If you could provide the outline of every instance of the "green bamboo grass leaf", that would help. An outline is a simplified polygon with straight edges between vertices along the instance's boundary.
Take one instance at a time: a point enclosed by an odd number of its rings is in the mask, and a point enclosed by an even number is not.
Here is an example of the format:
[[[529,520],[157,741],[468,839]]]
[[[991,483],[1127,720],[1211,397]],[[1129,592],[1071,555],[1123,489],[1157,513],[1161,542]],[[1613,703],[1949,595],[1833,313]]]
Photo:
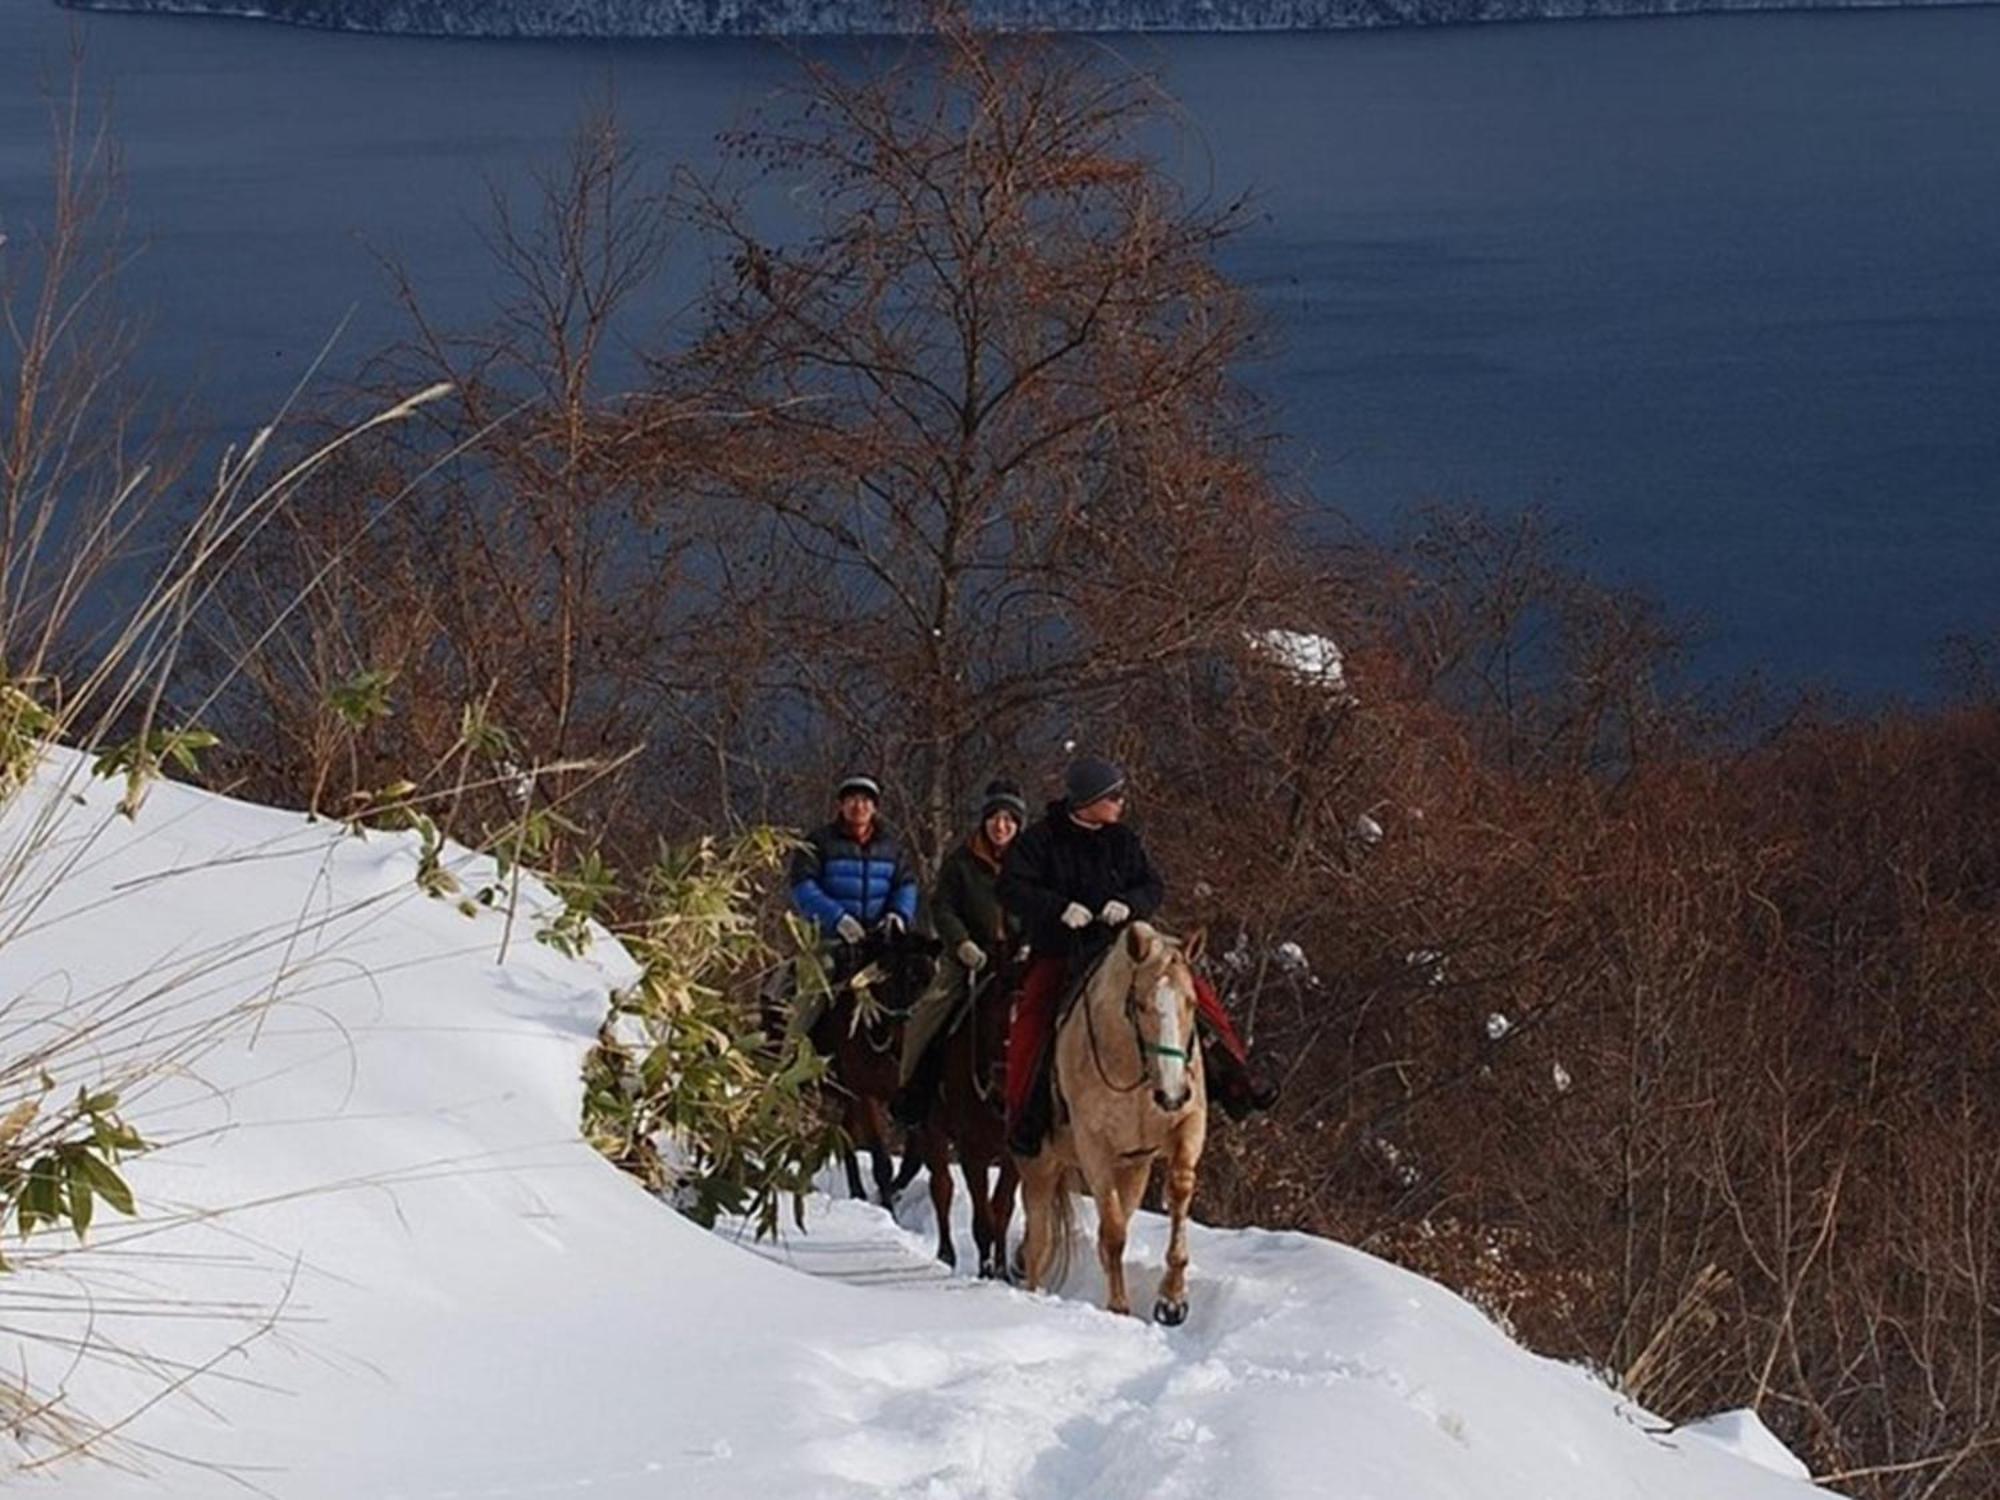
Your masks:
[[[136,1206],[132,1192],[120,1174],[109,1164],[90,1153],[83,1153],[80,1158],[83,1173],[87,1177],[92,1191],[120,1213],[129,1217],[136,1214]]]
[[[67,1195],[70,1226],[80,1240],[86,1239],[93,1217],[95,1198],[89,1178],[82,1169],[72,1162],[67,1173]]]

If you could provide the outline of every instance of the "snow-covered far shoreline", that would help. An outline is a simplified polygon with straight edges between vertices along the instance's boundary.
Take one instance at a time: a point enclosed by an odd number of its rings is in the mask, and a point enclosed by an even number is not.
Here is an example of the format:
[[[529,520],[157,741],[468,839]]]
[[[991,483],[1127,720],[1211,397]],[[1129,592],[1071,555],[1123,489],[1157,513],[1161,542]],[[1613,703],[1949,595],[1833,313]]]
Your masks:
[[[231,1470],[266,1493],[305,1500],[444,1500],[444,1496],[771,1497],[1389,1497],[1399,1500],[1802,1500],[1812,1488],[1730,1450],[1773,1456],[1740,1419],[1707,1436],[1669,1432],[1580,1370],[1523,1352],[1457,1296],[1366,1255],[1299,1234],[1196,1230],[1193,1318],[1175,1331],[1099,1312],[1089,1277],[1052,1299],[936,1272],[920,1200],[900,1226],[872,1207],[816,1199],[808,1234],[758,1248],[697,1228],[642,1192],[578,1139],[579,1061],[628,962],[614,944],[574,961],[517,934],[501,963],[497,914],[466,915],[417,891],[415,842],[401,836],[344,837],[336,828],[175,786],[156,787],[135,825],[115,816],[116,787],[85,782],[60,752],[0,819],[0,847],[12,851],[38,809],[57,820],[29,878],[0,899],[0,986],[58,1018],[143,976],[200,971],[158,1001],[161,1031],[239,1014],[192,1070],[132,1100],[133,1122],[170,1146],[129,1166],[143,1221],[100,1220],[92,1249],[66,1261],[62,1282],[24,1263],[0,1285],[12,1324],[92,1338],[105,1356],[76,1364],[47,1344],[29,1349],[30,1370],[77,1411],[113,1419],[149,1400],[164,1374],[207,1368],[187,1391],[141,1410],[109,1451],[138,1472],[76,1462],[13,1477],[73,1500],[219,1495]],[[42,1294],[87,1285],[97,1305],[33,1311]],[[1142,1219],[1133,1253],[1156,1276],[1161,1225]]]
[[[226,16],[329,29],[411,35],[505,38],[647,39],[744,36],[837,37],[897,35],[919,28],[908,19],[924,9],[888,0],[550,0],[189,0],[57,0],[70,8],[95,11]],[[972,10],[982,23],[1003,30],[1096,34],[1169,33],[1233,34],[1463,24],[1495,21],[1644,17],[1719,12],[1905,8],[1984,3],[1980,0],[976,0]]]

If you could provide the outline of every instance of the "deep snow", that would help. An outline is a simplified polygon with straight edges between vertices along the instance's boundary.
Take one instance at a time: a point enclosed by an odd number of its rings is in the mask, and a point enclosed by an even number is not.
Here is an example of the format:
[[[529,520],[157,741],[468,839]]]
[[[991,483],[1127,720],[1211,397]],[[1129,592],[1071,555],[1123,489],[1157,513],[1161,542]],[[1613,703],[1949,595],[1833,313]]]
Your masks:
[[[134,1101],[134,1122],[171,1145],[131,1165],[145,1220],[100,1222],[92,1250],[65,1263],[98,1298],[94,1340],[213,1370],[131,1421],[113,1452],[145,1473],[72,1462],[42,1475],[68,1500],[227,1494],[218,1464],[276,1495],[348,1500],[503,1496],[1330,1497],[1334,1500],[1797,1500],[1815,1490],[1778,1472],[1755,1419],[1674,1434],[1581,1371],[1527,1354],[1446,1290],[1362,1254],[1303,1235],[1196,1230],[1192,1320],[1172,1332],[1100,1312],[1084,1275],[1058,1300],[941,1274],[920,1204],[899,1224],[861,1204],[815,1201],[809,1235],[758,1248],[698,1229],[640,1191],[577,1139],[578,1062],[627,963],[614,945],[568,961],[519,931],[503,964],[497,913],[469,918],[416,890],[411,837],[367,837],[179,787],[157,787],[134,826],[115,817],[116,788],[82,781],[75,758],[59,751],[0,821],[0,850],[16,853],[35,809],[53,812],[57,832],[0,900],[0,986],[56,1019],[150,976],[193,975],[151,1003],[162,1036],[248,1003],[186,1076],[160,1082]],[[27,1356],[80,1409],[109,1418],[146,1400],[158,1380],[93,1358],[74,1368],[44,1345]],[[49,1279],[27,1268],[0,1282],[9,1324],[78,1332],[74,1310],[30,1311]],[[1133,1257],[1157,1275],[1162,1225],[1137,1224]]]

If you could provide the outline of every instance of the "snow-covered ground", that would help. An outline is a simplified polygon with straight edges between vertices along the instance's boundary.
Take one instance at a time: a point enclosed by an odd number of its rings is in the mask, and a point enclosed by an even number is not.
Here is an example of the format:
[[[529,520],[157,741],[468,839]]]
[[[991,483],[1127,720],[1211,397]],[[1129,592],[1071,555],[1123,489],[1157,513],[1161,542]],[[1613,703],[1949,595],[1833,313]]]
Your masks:
[[[131,1165],[142,1221],[100,1220],[92,1249],[46,1274],[22,1268],[0,1282],[8,1325],[81,1333],[73,1302],[35,1312],[46,1292],[90,1289],[95,1356],[74,1365],[46,1345],[29,1349],[30,1369],[80,1411],[113,1418],[149,1400],[163,1374],[206,1368],[185,1390],[136,1412],[109,1451],[126,1469],[73,1461],[38,1474],[68,1500],[227,1495],[230,1473],[275,1496],[375,1500],[548,1496],[1329,1497],[1333,1500],[1796,1500],[1813,1492],[1751,1418],[1674,1434],[1580,1371],[1525,1353],[1448,1291],[1354,1251],[1298,1234],[1196,1231],[1193,1317],[1174,1331],[1101,1313],[1084,1273],[1060,1300],[942,1274],[931,1261],[927,1209],[913,1203],[902,1225],[861,1204],[816,1201],[809,1234],[761,1247],[702,1231],[642,1193],[577,1139],[578,1062],[626,965],[614,947],[572,962],[516,932],[503,964],[499,914],[469,916],[416,890],[413,840],[376,834],[361,842],[299,818],[175,787],[157,787],[135,826],[114,816],[115,789],[71,780],[84,801],[47,801],[75,761],[58,754],[0,824],[0,849],[16,850],[34,808],[59,807],[58,834],[0,901],[0,987],[53,1018],[173,978],[146,1008],[164,1043],[201,1021],[230,1017],[194,1067],[134,1100],[133,1120],[169,1146]],[[1157,1274],[1162,1226],[1142,1220],[1133,1256]]]

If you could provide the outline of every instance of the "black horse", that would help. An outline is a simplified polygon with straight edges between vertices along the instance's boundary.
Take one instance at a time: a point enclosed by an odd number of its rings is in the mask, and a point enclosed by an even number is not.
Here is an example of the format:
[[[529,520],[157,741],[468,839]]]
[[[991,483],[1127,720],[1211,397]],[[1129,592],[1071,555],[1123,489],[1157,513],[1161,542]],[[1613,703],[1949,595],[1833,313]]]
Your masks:
[[[866,1146],[880,1203],[891,1207],[901,1184],[895,1181],[891,1156],[888,1105],[898,1086],[898,1067],[907,1017],[932,980],[942,946],[938,939],[918,932],[875,929],[856,944],[841,944],[833,950],[829,974],[830,1000],[810,1035],[815,1048],[830,1061],[829,1078],[842,1099],[841,1123],[849,1143],[843,1157],[852,1196],[866,1198],[855,1151]]]

